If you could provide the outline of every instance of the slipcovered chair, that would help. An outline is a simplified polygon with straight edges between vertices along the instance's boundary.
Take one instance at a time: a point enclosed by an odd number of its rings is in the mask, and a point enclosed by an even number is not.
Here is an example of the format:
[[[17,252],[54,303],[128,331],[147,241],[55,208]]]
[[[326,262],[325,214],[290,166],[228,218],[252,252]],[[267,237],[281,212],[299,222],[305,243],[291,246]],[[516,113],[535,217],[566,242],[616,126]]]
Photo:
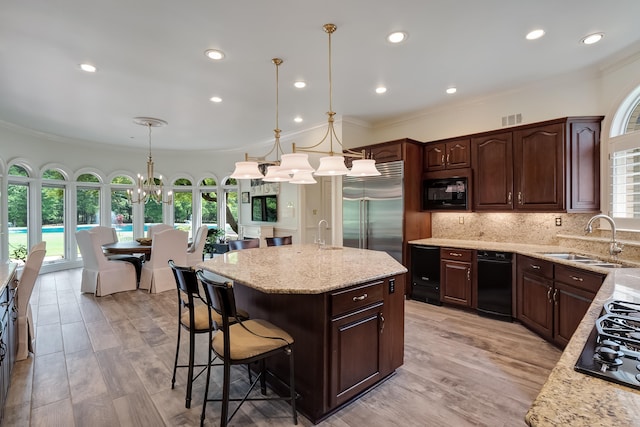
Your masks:
[[[158,225],[149,226],[147,232],[147,238],[151,238],[152,239],[155,234],[164,231],[173,229],[175,228],[170,225],[166,224],[156,224]]]
[[[200,292],[200,283],[196,275],[196,271],[189,267],[176,265],[170,259],[168,263],[173,272],[178,292],[178,329],[175,358],[171,388],[175,388],[176,374],[177,368],[188,368],[187,383],[185,402],[185,407],[190,409],[193,381],[204,372],[209,363],[201,364],[195,364],[195,335],[209,332],[216,329],[218,324],[222,325],[222,317],[217,313],[213,312],[209,316],[209,310],[205,299]],[[189,351],[187,364],[178,364],[182,328],[189,332]],[[245,311],[238,308],[238,314],[241,319],[248,319],[250,315]],[[197,373],[194,377],[194,368],[203,368]]]
[[[107,244],[118,242],[118,237],[115,228],[100,226],[96,226],[88,230],[89,232],[99,235],[100,246]],[[144,256],[129,255],[123,254],[111,254],[106,255],[109,260],[114,260],[130,262],[135,268],[137,283],[140,279],[142,265]]]
[[[208,232],[208,227],[205,225],[201,225],[197,230],[192,243],[187,250],[187,265],[192,267],[199,263],[203,261],[204,254],[203,254]]]
[[[220,427],[226,427],[259,380],[263,398],[250,398],[251,401],[264,400],[281,400],[290,401],[293,421],[297,425],[296,398],[294,379],[293,338],[287,332],[267,321],[259,319],[245,320],[241,319],[236,308],[233,286],[230,282],[220,283],[211,280],[199,269],[197,276],[203,285],[211,317],[218,313],[221,317],[222,323],[218,324],[219,332],[209,332],[209,360],[213,360],[214,355],[223,361],[223,376],[222,397],[213,399],[208,397],[211,368],[211,363],[207,369],[205,393],[201,417],[201,426],[204,425],[207,401],[222,402]],[[265,360],[273,356],[287,355],[289,364],[289,396],[266,396],[266,376]],[[260,373],[250,384],[249,389],[242,398],[230,397],[231,379],[231,365],[247,364],[259,361],[261,369]],[[231,401],[240,403],[229,416],[229,405]]]
[[[256,238],[252,239],[236,240],[230,240],[228,243],[230,250],[236,250],[254,248],[258,248],[260,245],[260,240]]]
[[[18,313],[17,324],[18,344],[16,360],[22,360],[27,358],[29,352],[35,352],[34,344],[35,338],[33,321],[31,307],[29,303],[31,294],[40,270],[46,251],[46,242],[43,241],[33,246],[28,256],[17,285],[17,301]]]
[[[292,243],[292,236],[283,236],[279,237],[269,237],[265,238],[267,246],[274,246],[291,245]]]
[[[97,296],[103,296],[118,292],[127,291],[136,289],[136,273],[134,265],[126,261],[109,260],[103,253],[101,239],[99,233],[91,233],[86,230],[76,231],[76,239],[82,258],[84,266],[82,271],[81,292],[89,293],[93,293]]]
[[[151,259],[147,261],[143,264],[141,277],[139,285],[140,289],[148,289],[152,294],[174,289],[176,285],[174,275],[167,261],[172,260],[178,265],[186,265],[187,256],[188,236],[187,232],[172,228],[158,233],[154,233],[151,248]]]

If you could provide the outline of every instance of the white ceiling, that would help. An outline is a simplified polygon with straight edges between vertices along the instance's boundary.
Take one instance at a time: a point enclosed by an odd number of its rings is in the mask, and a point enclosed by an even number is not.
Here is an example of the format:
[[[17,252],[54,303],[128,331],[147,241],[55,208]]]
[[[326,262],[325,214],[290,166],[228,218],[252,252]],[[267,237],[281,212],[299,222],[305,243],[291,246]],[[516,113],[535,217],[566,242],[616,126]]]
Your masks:
[[[393,0],[268,0],[0,0],[0,121],[45,133],[95,143],[147,148],[147,130],[133,123],[134,116],[149,116],[167,120],[168,126],[153,132],[153,149],[234,149],[270,144],[274,139],[276,86],[274,56],[285,60],[280,67],[279,127],[287,134],[325,122],[329,104],[328,63],[328,37],[321,26],[333,22],[338,28],[332,37],[333,61],[333,108],[337,113],[373,124],[412,112],[518,87],[537,80],[601,65],[640,46],[640,0]],[[409,39],[401,45],[389,45],[384,36],[395,30],[407,31]],[[578,40],[592,32],[605,32],[605,38],[596,45],[584,46]],[[213,62],[204,56],[205,49],[216,48],[226,52],[225,61]],[[526,41],[523,36],[534,28],[545,28],[546,36],[536,41]],[[99,67],[96,74],[82,73],[77,66],[84,61]],[[309,83],[302,91],[292,86],[298,78]],[[384,85],[389,89],[385,95],[375,95],[375,86]],[[452,96],[444,94],[447,87],[458,86],[458,93]],[[217,105],[208,100],[214,94],[224,99]],[[300,125],[292,121],[297,114],[305,119]]]

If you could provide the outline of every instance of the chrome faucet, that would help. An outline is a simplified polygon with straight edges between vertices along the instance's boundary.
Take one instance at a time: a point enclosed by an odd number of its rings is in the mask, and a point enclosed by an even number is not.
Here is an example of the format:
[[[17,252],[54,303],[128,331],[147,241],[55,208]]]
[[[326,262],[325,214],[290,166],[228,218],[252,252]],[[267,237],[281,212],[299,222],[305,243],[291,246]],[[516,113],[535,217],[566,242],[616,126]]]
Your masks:
[[[325,229],[329,229],[328,223],[325,219],[321,219],[318,224],[318,232],[317,239],[315,243],[317,243],[319,248],[321,248],[325,246],[324,234],[322,231],[322,223],[326,224],[325,225]]]
[[[603,214],[598,214],[589,219],[588,223],[585,227],[585,233],[592,233],[592,224],[594,220],[599,219],[603,219],[607,220],[610,224],[612,233],[612,237],[611,241],[609,245],[609,251],[611,256],[615,259],[623,250],[624,245],[620,244],[616,241],[616,227],[613,219],[607,215]]]

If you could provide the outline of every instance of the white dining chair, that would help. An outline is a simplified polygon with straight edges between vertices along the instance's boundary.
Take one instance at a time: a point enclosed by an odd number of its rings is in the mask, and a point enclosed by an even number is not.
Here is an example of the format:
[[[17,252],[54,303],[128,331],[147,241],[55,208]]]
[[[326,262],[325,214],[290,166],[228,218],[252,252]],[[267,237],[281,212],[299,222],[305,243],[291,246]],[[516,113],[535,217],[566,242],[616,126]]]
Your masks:
[[[164,231],[173,229],[175,228],[170,225],[166,224],[158,224],[150,226],[149,225],[147,232],[147,238],[148,238],[152,239],[155,234]]]
[[[192,244],[188,246],[187,253],[187,261],[186,265],[192,267],[199,263],[203,261],[203,255],[204,247],[206,242],[208,231],[208,227],[205,225],[201,225],[197,230],[194,238]]]
[[[133,264],[125,261],[109,260],[104,254],[102,248],[101,240],[99,235],[85,230],[81,230],[76,233],[76,239],[83,261],[83,266],[81,284],[81,292],[89,293],[93,293],[97,296],[103,296],[118,292],[132,290],[136,290],[136,271]]]
[[[157,293],[169,290],[175,290],[176,284],[172,270],[167,262],[172,259],[176,265],[185,265],[187,257],[188,233],[174,228],[157,233],[153,236],[151,251],[151,259],[147,261],[143,264],[139,288],[148,290],[152,293]]]
[[[115,228],[102,226],[95,226],[88,230],[89,232],[98,236],[99,244],[102,245],[119,242],[118,236]],[[130,263],[136,268],[136,279],[138,283],[140,278],[144,255],[124,254],[107,254],[106,257],[110,260],[125,261]]]
[[[46,252],[46,242],[44,241],[33,246],[29,253],[24,267],[18,281],[17,290],[17,300],[16,304],[18,309],[17,327],[18,341],[16,360],[23,360],[27,358],[30,351],[35,353],[35,335],[31,307],[29,301]]]

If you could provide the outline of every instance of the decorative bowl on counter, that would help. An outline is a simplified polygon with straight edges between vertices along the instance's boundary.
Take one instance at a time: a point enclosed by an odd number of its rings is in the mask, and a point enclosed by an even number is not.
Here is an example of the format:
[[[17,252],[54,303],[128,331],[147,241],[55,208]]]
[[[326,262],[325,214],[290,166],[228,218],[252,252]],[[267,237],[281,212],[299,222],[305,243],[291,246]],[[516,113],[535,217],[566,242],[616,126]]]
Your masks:
[[[147,246],[151,245],[152,241],[152,238],[137,238],[135,239],[139,244]]]

